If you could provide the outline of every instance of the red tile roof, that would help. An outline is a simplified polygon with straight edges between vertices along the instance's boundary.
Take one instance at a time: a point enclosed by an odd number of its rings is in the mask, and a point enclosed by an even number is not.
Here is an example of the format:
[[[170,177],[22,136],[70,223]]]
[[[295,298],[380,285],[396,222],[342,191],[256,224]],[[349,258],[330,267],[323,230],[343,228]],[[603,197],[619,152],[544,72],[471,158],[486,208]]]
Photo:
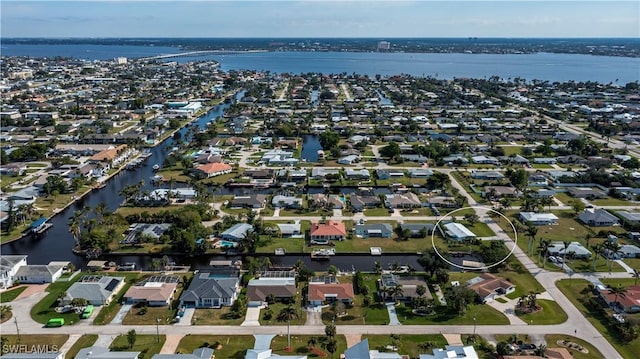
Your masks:
[[[326,224],[316,223],[312,223],[310,231],[310,236],[346,236],[346,229],[344,223],[330,220]]]
[[[197,167],[197,170],[201,171],[208,174],[222,172],[231,170],[233,168],[229,165],[224,163],[208,163]]]
[[[350,283],[331,283],[327,284],[323,283],[310,283],[308,287],[308,301],[324,301],[327,295],[335,295],[337,300],[354,299],[354,294],[353,285]]]

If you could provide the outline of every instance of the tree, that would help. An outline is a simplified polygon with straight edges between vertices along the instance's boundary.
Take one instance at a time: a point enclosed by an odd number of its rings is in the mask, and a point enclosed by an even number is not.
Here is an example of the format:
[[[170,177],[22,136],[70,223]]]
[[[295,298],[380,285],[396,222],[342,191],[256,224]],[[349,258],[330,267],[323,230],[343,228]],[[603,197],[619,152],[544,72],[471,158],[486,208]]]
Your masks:
[[[535,237],[538,231],[538,227],[536,227],[532,225],[527,225],[526,229],[526,234],[529,238],[529,248],[528,253],[531,254],[532,246],[533,248],[533,243],[535,239]]]
[[[330,265],[327,270],[328,274],[333,275],[331,276],[336,276],[338,274],[339,270],[335,265]]]
[[[4,319],[7,316],[12,313],[12,307],[9,305],[1,305],[0,308],[0,318]]]
[[[549,240],[544,240],[544,239],[540,241],[540,244],[538,248],[539,254],[541,254],[543,257],[543,267],[544,269],[546,265],[547,255],[548,250],[551,245],[551,241]]]
[[[136,329],[132,329],[128,331],[127,336],[127,341],[129,345],[129,348],[133,348],[133,347],[135,344],[137,338],[137,334],[135,330]]]
[[[340,135],[336,132],[331,131],[327,131],[325,132],[324,132],[319,135],[319,139],[321,146],[323,150],[328,151],[333,148],[337,146],[340,140]]]
[[[610,287],[609,291],[610,293],[615,295],[614,300],[615,305],[618,305],[618,298],[621,297],[626,297],[627,289],[628,288],[621,286],[620,284],[616,287]]]
[[[506,174],[511,184],[519,190],[521,190],[527,186],[528,182],[528,173],[524,169],[520,168],[516,170],[511,169],[507,170]]]
[[[383,273],[382,272],[382,267],[379,261],[375,261],[374,264],[374,273],[379,274]]]
[[[401,153],[400,147],[399,147],[398,143],[394,142],[390,142],[387,146],[382,147],[380,150],[380,154],[384,157],[389,158],[393,158],[400,155]]]
[[[333,338],[336,334],[336,326],[332,324],[330,324],[325,326],[325,335],[328,337]]]
[[[502,355],[507,355],[511,354],[512,350],[511,344],[504,341],[501,341],[496,344],[496,348],[497,354]]]
[[[331,358],[333,358],[333,354],[337,351],[338,347],[337,344],[337,340],[333,337],[329,337],[323,344],[324,348],[331,354]]]
[[[571,241],[563,241],[564,250],[563,251],[563,260],[562,267],[564,270],[564,264],[566,261],[567,252],[569,245],[570,247]]]
[[[437,254],[433,248],[431,248],[424,252],[422,256],[418,258],[418,263],[428,272],[431,278],[436,273],[438,269],[448,269],[449,265]]]
[[[464,220],[468,222],[470,226],[474,226],[474,225],[479,219],[478,215],[474,213],[468,213],[470,214],[465,214],[463,218],[464,218]]]
[[[416,288],[416,294],[420,297],[422,297],[425,293],[426,295],[426,290],[427,290],[426,286],[422,285],[418,285]]]
[[[279,313],[277,319],[280,322],[289,322],[289,321],[298,317],[298,314],[296,310],[292,306],[288,306],[283,308],[282,309]]]
[[[569,204],[573,209],[576,215],[583,211],[585,208],[585,204],[581,201],[578,199],[573,199],[569,201]]]
[[[311,336],[307,342],[308,347],[312,348],[313,350],[318,343],[318,338],[314,336]]]

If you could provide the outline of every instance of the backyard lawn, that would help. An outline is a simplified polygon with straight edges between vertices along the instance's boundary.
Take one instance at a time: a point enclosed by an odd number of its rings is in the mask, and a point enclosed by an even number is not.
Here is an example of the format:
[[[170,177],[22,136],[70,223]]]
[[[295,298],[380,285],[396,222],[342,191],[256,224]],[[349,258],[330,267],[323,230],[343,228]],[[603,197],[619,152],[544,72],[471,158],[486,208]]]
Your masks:
[[[624,358],[635,358],[640,350],[640,338],[637,338],[630,342],[623,342],[607,324],[608,318],[604,318],[598,313],[588,309],[586,306],[586,299],[592,294],[580,294],[583,293],[590,293],[588,287],[590,283],[585,280],[565,280],[557,281],[557,286],[563,293],[589,321],[614,347]]]
[[[194,335],[188,334],[182,338],[176,350],[176,353],[186,354],[191,353],[196,349],[202,347],[209,347],[214,348],[216,358],[241,359],[245,358],[246,349],[254,347],[255,338],[251,335],[237,336],[211,335]]]
[[[130,347],[127,339],[127,333],[116,337],[109,348],[113,351],[137,351],[141,352],[140,359],[149,359],[153,357],[153,355],[158,354],[162,348],[166,339],[165,335],[145,335],[137,334],[133,347]]]
[[[275,249],[279,248],[283,248],[287,254],[292,253],[301,253],[304,251],[305,243],[305,238],[276,238],[265,236],[261,236],[261,241],[262,245],[256,249],[256,252],[263,253],[274,254]]]
[[[378,350],[381,352],[390,351],[385,348],[388,346],[397,346],[397,352],[403,355],[408,355],[412,358],[416,358],[421,354],[432,351],[432,349],[443,348],[448,344],[446,339],[441,334],[435,334],[433,335],[398,335],[399,339],[394,339],[389,335],[363,335],[362,339],[368,339],[369,343],[369,348],[372,350]],[[432,347],[430,349],[425,351],[420,347],[425,344]]]

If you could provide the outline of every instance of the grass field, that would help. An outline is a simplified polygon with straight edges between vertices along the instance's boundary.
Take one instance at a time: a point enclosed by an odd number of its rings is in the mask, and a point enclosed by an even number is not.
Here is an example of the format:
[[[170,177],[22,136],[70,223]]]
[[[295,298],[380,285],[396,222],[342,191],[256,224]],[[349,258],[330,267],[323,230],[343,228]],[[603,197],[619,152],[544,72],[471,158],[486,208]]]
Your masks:
[[[424,354],[426,352],[420,349],[420,344],[432,344],[434,349],[437,348],[444,348],[448,341],[440,334],[436,334],[432,335],[399,335],[397,342],[389,335],[363,335],[362,339],[368,339],[370,350],[378,350],[381,352],[385,352],[388,345],[394,345],[398,348],[397,352],[403,355],[408,355],[412,358],[417,358],[420,354]]]
[[[313,349],[308,345],[308,341],[313,336],[291,334],[291,350],[287,350],[287,337],[286,333],[282,333],[274,337],[271,343],[271,347],[273,354],[282,355],[305,355],[309,358],[330,357],[330,355],[323,347],[322,342],[325,337],[323,336],[314,336],[319,342]],[[333,357],[337,357],[336,354],[343,353],[346,348],[346,338],[342,335],[336,335],[335,338],[337,342],[337,350]]]
[[[223,307],[218,309],[196,309],[191,322],[195,325],[240,325],[244,320],[244,315],[238,318],[233,318],[231,315],[231,307]]]
[[[18,296],[25,290],[27,289],[27,286],[19,286],[21,287],[14,288],[4,292],[0,293],[0,303],[5,303],[13,301]]]
[[[116,337],[109,348],[113,351],[137,351],[141,352],[139,359],[149,359],[153,357],[153,355],[158,354],[162,348],[166,339],[165,335],[144,335],[138,334],[136,337],[135,344],[130,349],[127,339],[127,333]]]
[[[589,282],[585,280],[565,280],[557,281],[557,286],[563,293],[587,319],[614,347],[624,358],[635,358],[640,350],[640,337],[627,343],[621,341],[610,328],[608,328],[604,321],[605,318],[600,317],[599,314],[590,311],[585,305],[585,297],[580,293],[588,291]]]
[[[509,320],[505,315],[497,310],[485,304],[473,304],[467,307],[466,313],[462,315],[450,312],[448,308],[444,307],[436,307],[436,313],[430,316],[417,316],[412,313],[412,308],[404,305],[400,305],[396,307],[396,312],[401,323],[407,325],[470,325],[475,323],[485,325],[509,325]]]
[[[517,316],[521,319],[526,323],[532,323],[535,325],[540,325],[559,324],[564,322],[568,319],[567,315],[558,304],[554,301],[542,299],[538,299],[537,304],[541,306],[542,310],[535,313],[525,314]]]
[[[162,325],[170,324],[176,315],[176,309],[169,310],[169,307],[147,307],[145,315],[141,312],[142,308],[133,307],[125,316],[123,319],[123,325],[156,325],[158,319],[160,319],[159,324]]]
[[[19,350],[10,350],[17,345],[23,345],[27,350],[31,351],[31,348],[36,348],[52,352],[57,352],[68,339],[70,335],[64,334],[21,334],[18,339],[18,335],[7,335],[3,334],[1,338],[6,338],[7,341],[3,343],[6,347],[1,348],[3,354],[5,354],[5,349],[9,352],[16,352]],[[26,349],[20,349],[23,351]]]
[[[92,346],[96,342],[98,338],[98,334],[85,334],[80,337],[65,354],[66,358],[75,358],[77,354],[81,349],[86,348]]]
[[[74,312],[62,314],[56,312],[55,309],[57,306],[59,296],[69,288],[74,282],[57,282],[49,285],[46,290],[49,294],[33,306],[31,310],[31,315],[32,319],[41,324],[46,324],[51,318],[63,318],[65,321],[65,325],[71,325],[80,321],[79,315]]]
[[[574,359],[604,359],[603,355],[592,345],[588,342],[584,340],[571,336],[562,335],[556,334],[549,334],[545,336],[545,338],[548,347],[564,347],[556,342],[566,340],[580,345],[587,349],[589,353],[583,353],[575,349],[567,348],[571,354]]]
[[[99,313],[95,316],[93,323],[95,325],[104,325],[110,323],[115,317],[122,306],[120,303],[122,299],[122,296],[126,293],[130,286],[137,282],[141,279],[141,273],[118,273],[118,276],[125,276],[125,285],[116,296],[114,300],[111,301],[109,305],[103,306]],[[79,275],[78,278],[82,278]]]
[[[207,335],[194,335],[188,334],[182,338],[176,350],[176,353],[189,354],[194,350],[201,347],[209,347],[214,348],[216,358],[239,359],[244,359],[246,350],[246,348],[254,348],[255,338],[249,335],[241,336]]]

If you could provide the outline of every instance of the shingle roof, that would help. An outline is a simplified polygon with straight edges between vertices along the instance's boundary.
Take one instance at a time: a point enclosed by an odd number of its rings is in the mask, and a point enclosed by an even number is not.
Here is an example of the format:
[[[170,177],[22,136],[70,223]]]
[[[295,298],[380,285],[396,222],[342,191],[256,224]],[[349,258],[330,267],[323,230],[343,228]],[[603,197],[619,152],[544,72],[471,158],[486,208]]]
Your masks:
[[[184,291],[180,298],[181,301],[199,301],[200,298],[224,298],[222,299],[232,298],[236,290],[239,280],[237,277],[218,277],[212,276],[212,273],[204,272],[194,276],[187,290]]]

